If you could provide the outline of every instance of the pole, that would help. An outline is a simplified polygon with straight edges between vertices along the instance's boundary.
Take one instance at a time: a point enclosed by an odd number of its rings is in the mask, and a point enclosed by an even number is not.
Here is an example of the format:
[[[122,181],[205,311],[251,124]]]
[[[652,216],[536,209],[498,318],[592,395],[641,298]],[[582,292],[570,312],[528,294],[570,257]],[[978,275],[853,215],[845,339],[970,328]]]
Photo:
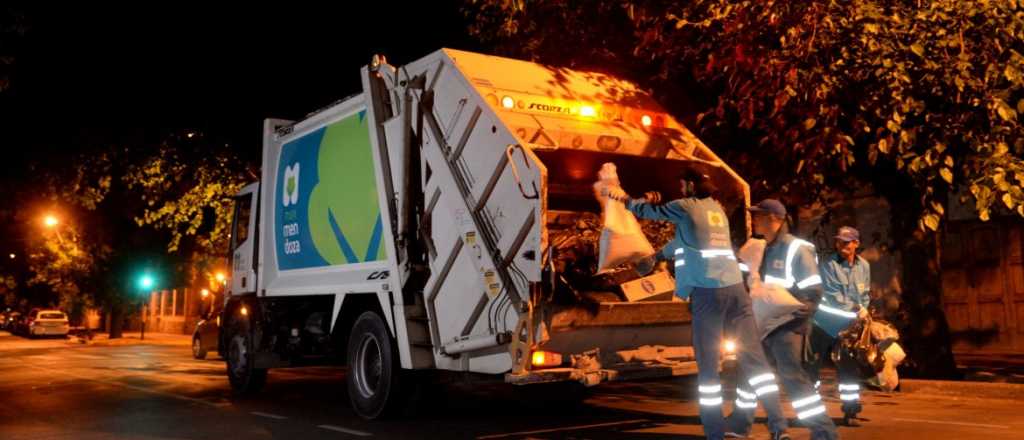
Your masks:
[[[140,340],[144,340],[145,336],[145,332],[146,322],[148,318],[147,316],[146,309],[145,305],[143,303],[142,308],[143,312],[143,316],[141,322],[141,329]]]

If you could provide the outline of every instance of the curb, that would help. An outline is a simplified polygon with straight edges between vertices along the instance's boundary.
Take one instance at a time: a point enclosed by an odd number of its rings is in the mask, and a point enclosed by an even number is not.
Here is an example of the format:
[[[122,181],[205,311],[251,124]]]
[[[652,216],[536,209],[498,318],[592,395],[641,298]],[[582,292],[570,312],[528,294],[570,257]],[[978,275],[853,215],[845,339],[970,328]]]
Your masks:
[[[932,394],[982,398],[999,399],[1024,400],[1024,384],[1010,383],[1000,383],[959,381],[915,380],[906,379],[900,381],[900,392],[907,393]]]

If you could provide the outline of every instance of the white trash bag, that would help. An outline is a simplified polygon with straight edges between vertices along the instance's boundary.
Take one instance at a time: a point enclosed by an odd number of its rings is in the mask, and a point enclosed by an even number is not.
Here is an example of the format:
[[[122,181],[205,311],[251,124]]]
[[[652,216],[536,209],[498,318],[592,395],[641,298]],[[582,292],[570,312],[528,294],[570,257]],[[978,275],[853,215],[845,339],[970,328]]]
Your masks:
[[[598,273],[604,272],[626,263],[634,262],[652,255],[656,252],[643,233],[637,219],[625,207],[624,203],[609,197],[608,194],[623,194],[617,174],[615,165],[611,163],[605,163],[598,173],[599,181],[594,184],[595,194],[602,207],[603,227],[599,243]]]
[[[765,240],[751,238],[737,252],[738,258],[749,267],[748,284],[752,301],[752,307],[756,322],[761,330],[763,336],[768,334],[776,328],[792,319],[792,313],[804,305],[799,301],[783,287],[771,284],[764,284],[760,279],[759,269],[762,261],[766,244]]]
[[[748,285],[752,286],[755,282],[760,283],[759,269],[762,262],[766,245],[766,241],[762,239],[751,238],[738,250],[737,255],[738,259],[749,268],[748,281]]]

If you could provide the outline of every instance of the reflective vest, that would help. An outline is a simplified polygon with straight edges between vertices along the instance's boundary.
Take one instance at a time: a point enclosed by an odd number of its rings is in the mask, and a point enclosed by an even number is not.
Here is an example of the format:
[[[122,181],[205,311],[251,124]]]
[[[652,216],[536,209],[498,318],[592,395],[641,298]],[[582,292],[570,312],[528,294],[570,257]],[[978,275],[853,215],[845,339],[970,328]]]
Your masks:
[[[694,287],[713,288],[725,287],[741,283],[742,279],[732,247],[728,219],[721,205],[711,198],[685,198],[658,205],[653,205],[642,201],[632,200],[625,206],[639,218],[672,222],[675,226],[675,237],[662,252],[667,255],[671,251],[678,295],[687,298]]]
[[[821,262],[820,271],[823,281],[823,298],[814,317],[814,321],[817,326],[833,337],[837,337],[838,333],[853,323],[857,316],[855,311],[856,306],[867,307],[870,300],[868,295],[870,290],[870,266],[868,262],[858,255],[852,266],[836,254]]]

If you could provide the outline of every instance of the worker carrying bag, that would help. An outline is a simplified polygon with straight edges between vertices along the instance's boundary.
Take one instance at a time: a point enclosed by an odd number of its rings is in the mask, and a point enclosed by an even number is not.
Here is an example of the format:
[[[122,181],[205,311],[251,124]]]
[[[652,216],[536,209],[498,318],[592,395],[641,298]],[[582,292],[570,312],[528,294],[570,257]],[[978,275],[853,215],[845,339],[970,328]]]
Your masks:
[[[605,272],[623,264],[639,261],[654,254],[654,249],[644,234],[636,217],[626,209],[623,202],[607,196],[607,194],[618,193],[625,194],[621,188],[615,165],[611,163],[605,163],[598,173],[599,179],[594,185],[595,195],[602,207],[603,227],[599,242],[598,274]]]

